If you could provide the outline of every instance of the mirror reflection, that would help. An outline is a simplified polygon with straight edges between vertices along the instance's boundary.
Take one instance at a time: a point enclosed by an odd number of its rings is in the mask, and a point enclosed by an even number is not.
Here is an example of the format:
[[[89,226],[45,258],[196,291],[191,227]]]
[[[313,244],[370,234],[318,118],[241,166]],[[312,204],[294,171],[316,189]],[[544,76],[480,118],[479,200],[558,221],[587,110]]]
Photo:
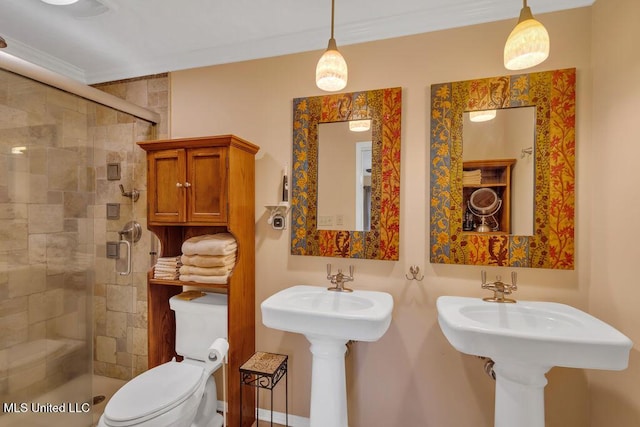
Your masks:
[[[371,194],[372,142],[371,129],[364,131],[357,131],[351,130],[353,121],[346,122],[320,123],[318,127],[318,191],[317,210],[318,214],[317,229],[322,230],[342,230],[369,231],[371,219]]]
[[[575,112],[576,69],[565,69],[435,84],[431,86],[430,133],[430,260],[434,263],[565,269],[573,269],[575,257],[574,239],[575,191]],[[535,108],[534,131],[527,131],[527,135],[534,135],[535,144],[524,143],[513,153],[494,154],[490,152],[472,154],[471,137],[465,135],[464,113],[506,109],[520,110],[522,106]],[[498,186],[491,187],[498,197],[488,190],[480,193],[473,198],[477,215],[468,224],[464,216],[473,192],[470,183],[478,179],[476,169],[480,169],[481,184],[484,169],[492,181],[518,185],[524,179],[509,176],[527,162],[532,162],[535,185],[527,186],[533,190],[533,206],[527,205],[521,198],[532,199],[528,192],[523,197],[521,190],[498,192]],[[520,213],[498,215],[513,206],[514,210],[523,207],[528,212],[533,211],[533,233],[528,225],[520,232]],[[492,214],[500,224],[490,223]],[[467,160],[466,155],[472,155],[475,160]],[[483,225],[482,215],[487,215]],[[508,197],[515,198],[512,204]]]
[[[463,198],[466,209],[464,218],[463,231],[489,232],[499,231],[514,235],[532,235],[534,231],[535,158],[533,154],[535,149],[535,106],[477,111],[468,111],[463,114],[462,158],[463,162]],[[481,195],[484,201],[490,192],[481,189],[491,189],[501,204],[492,215],[486,216],[473,207],[474,194]],[[509,182],[494,179],[493,169],[483,169],[477,166],[483,161],[504,161],[510,163]],[[500,218],[507,214],[509,218]]]

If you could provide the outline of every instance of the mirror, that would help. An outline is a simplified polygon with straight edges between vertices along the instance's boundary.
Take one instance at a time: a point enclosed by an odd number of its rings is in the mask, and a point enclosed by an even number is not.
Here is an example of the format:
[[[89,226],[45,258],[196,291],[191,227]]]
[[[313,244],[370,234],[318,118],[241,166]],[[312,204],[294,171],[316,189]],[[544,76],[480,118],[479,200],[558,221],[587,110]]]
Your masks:
[[[293,153],[291,210],[292,214],[291,253],[295,255],[305,255],[388,260],[397,260],[399,253],[400,161],[402,88],[382,89],[293,99]],[[370,130],[368,136],[347,137],[357,132],[347,130],[349,123],[370,119]],[[359,186],[363,194],[356,194]]]
[[[430,212],[430,260],[434,263],[463,264],[564,269],[574,269],[575,143],[575,68],[431,85],[430,168],[431,189]],[[468,231],[465,215],[467,207],[464,201],[466,191],[463,181],[469,182],[470,169],[465,166],[474,161],[481,173],[488,169],[492,178],[499,174],[494,173],[500,166],[505,171],[514,172],[522,164],[520,155],[487,154],[488,159],[466,160],[464,152],[473,150],[467,142],[464,130],[464,113],[488,110],[519,109],[531,106],[535,111],[535,142],[530,146],[534,183],[530,187],[535,195],[531,198],[519,190],[510,192],[513,198],[508,205],[533,212],[532,228],[507,228],[488,232]],[[526,198],[533,201],[533,207],[526,207]],[[515,185],[516,178],[512,176],[510,180]],[[509,218],[517,218],[515,211]],[[525,158],[529,154],[525,145]],[[505,209],[504,193],[501,197]]]
[[[463,113],[463,146],[462,150],[463,166],[463,171],[471,168],[467,168],[468,162],[497,159],[513,159],[513,165],[510,174],[510,193],[508,198],[501,200],[511,202],[508,211],[510,215],[509,222],[510,226],[509,230],[501,230],[514,235],[534,235],[534,209],[535,175],[534,170],[535,160],[533,153],[535,142],[535,109],[532,105],[527,107],[509,108],[490,110],[494,113],[489,120],[477,121],[473,119],[471,110]],[[486,188],[487,183],[482,183],[479,189]],[[463,179],[463,194],[466,186]],[[469,228],[463,225],[463,232]]]
[[[318,133],[318,196],[317,209],[318,217],[317,228],[323,230],[341,230],[370,231],[372,150],[371,135],[371,129],[360,131],[350,130],[352,121],[346,122],[320,123]]]

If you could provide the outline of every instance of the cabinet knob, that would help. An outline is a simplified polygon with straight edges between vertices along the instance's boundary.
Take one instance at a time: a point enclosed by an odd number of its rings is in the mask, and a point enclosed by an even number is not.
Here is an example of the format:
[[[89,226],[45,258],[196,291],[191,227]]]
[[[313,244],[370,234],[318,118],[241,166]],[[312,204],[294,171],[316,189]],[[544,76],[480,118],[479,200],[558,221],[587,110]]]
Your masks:
[[[177,188],[182,188],[183,186],[183,184],[179,182],[177,182],[176,185]]]
[[[184,187],[188,188],[192,186],[191,185],[189,182],[185,182],[184,185]]]

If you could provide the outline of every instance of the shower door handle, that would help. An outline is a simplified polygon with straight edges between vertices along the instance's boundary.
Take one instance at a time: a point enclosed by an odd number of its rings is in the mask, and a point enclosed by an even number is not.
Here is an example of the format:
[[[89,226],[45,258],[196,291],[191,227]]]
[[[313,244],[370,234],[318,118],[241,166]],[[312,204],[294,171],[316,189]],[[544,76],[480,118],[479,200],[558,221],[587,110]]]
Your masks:
[[[130,274],[131,273],[132,265],[132,258],[131,243],[127,240],[122,239],[117,243],[121,244],[125,244],[126,248],[127,264],[127,269],[123,272],[118,272],[120,275],[125,276]]]

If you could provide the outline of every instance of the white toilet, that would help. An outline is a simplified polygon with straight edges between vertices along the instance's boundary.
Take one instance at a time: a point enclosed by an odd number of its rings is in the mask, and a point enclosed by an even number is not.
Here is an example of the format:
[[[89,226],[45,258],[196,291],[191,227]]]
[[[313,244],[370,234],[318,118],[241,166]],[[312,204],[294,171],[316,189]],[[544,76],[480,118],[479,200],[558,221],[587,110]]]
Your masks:
[[[185,358],[182,362],[170,361],[145,372],[130,381],[117,391],[107,404],[97,427],[122,427],[126,426],[149,427],[220,427],[223,423],[223,417],[216,412],[217,404],[216,384],[212,375],[222,364],[228,350],[227,335],[227,295],[206,293],[191,291],[170,298],[170,308],[175,311],[176,323],[176,352]]]

